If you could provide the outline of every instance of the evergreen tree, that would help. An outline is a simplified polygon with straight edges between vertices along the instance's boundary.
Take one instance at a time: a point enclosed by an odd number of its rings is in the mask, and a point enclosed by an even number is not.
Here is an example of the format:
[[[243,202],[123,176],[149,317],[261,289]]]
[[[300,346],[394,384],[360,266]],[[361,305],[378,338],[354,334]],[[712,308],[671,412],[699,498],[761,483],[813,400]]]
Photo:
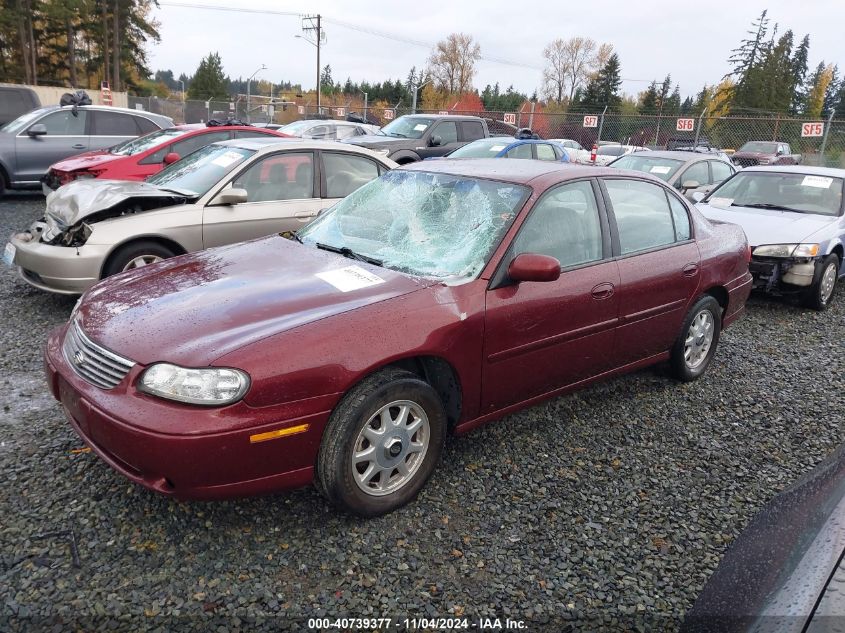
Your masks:
[[[692,97],[687,96],[683,101],[680,108],[680,115],[687,115],[693,113],[693,108],[694,102]]]
[[[796,115],[802,110],[806,95],[804,88],[808,68],[809,46],[809,35],[805,35],[803,39],[796,50],[792,60],[792,77],[794,85],[792,101],[790,108],[790,113]]]
[[[845,79],[840,84],[835,100],[834,111],[834,119],[841,120],[845,120]]]
[[[588,84],[579,103],[584,109],[595,109],[602,108],[606,105],[609,110],[616,109],[621,103],[621,97],[618,92],[622,82],[620,62],[617,53],[613,53],[605,64]]]
[[[681,110],[681,100],[679,86],[676,86],[670,96],[666,99],[663,110],[663,115],[677,116]]]
[[[188,98],[195,100],[228,100],[229,96],[227,79],[223,72],[221,57],[215,52],[202,59],[195,73],[188,89]]]
[[[736,84],[734,96],[737,102],[742,103],[747,100],[747,93],[751,92],[758,87],[757,82],[752,81],[754,72],[763,54],[768,27],[767,10],[763,10],[760,16],[752,25],[752,29],[746,32],[750,36],[743,40],[738,48],[732,50],[732,54],[728,61],[733,66],[733,70],[724,77],[734,77]]]
[[[656,81],[652,81],[648,88],[640,95],[639,113],[646,115],[655,115],[658,113],[659,105],[659,95]]]

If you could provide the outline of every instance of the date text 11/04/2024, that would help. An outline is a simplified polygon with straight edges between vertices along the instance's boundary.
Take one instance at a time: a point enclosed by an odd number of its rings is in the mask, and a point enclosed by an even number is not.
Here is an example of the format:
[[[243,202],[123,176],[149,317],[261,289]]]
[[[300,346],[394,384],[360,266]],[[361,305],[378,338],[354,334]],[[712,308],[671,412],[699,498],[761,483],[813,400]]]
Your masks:
[[[525,621],[506,618],[502,619],[497,617],[472,619],[466,618],[370,618],[312,618],[308,620],[308,630],[327,630],[331,629],[348,630],[370,630],[374,629],[385,630],[449,630],[527,630],[527,625]]]

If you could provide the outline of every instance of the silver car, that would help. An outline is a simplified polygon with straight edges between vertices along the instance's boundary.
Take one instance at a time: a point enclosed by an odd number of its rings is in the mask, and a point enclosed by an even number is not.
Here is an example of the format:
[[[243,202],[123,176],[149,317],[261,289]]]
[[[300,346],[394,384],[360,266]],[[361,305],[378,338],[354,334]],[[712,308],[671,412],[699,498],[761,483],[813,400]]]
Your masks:
[[[744,229],[752,250],[750,266],[755,289],[781,295],[797,295],[804,305],[819,310],[827,309],[838,281],[845,276],[845,169],[800,166],[785,166],[749,167],[739,172],[705,197],[701,194],[695,194],[698,209],[711,221],[736,223]]]
[[[235,140],[211,144],[174,163],[144,182],[89,179],[70,182],[48,196],[45,216],[23,232],[13,235],[4,252],[5,263],[17,267],[20,275],[28,284],[43,290],[65,294],[80,294],[102,278],[189,252],[243,241],[279,232],[295,231],[312,220],[320,212],[397,164],[366,149],[331,142],[268,138]]]
[[[313,119],[296,121],[279,128],[280,132],[293,136],[302,138],[328,140],[341,140],[360,136],[376,134],[380,128],[374,125],[347,121],[324,119]]]
[[[143,111],[105,106],[53,106],[36,109],[23,115],[0,128],[0,196],[7,189],[41,188],[40,179],[45,175],[52,164],[74,155],[91,150],[104,149],[125,141],[160,129],[172,127],[174,122],[168,117]]]
[[[689,201],[694,201],[693,194],[697,192],[706,194],[736,172],[736,168],[729,162],[710,154],[682,151],[649,151],[623,155],[608,166],[615,168],[634,170],[651,174],[663,180],[683,194]]]

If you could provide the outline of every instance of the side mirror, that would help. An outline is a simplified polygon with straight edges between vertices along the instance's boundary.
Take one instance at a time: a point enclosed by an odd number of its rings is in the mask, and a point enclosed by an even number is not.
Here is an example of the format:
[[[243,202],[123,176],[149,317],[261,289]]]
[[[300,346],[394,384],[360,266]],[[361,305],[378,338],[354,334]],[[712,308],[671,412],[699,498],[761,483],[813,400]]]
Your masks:
[[[778,149],[776,153],[777,156],[780,156],[785,154],[784,150]]]
[[[209,206],[225,206],[246,203],[248,200],[248,193],[246,190],[239,188],[229,188],[220,192],[209,202]]]
[[[691,196],[694,202],[701,202],[706,196],[707,195],[703,192],[699,191],[696,191],[691,194]]]
[[[47,135],[47,130],[45,125],[41,123],[36,123],[30,127],[27,131],[28,135],[33,138],[37,136]]]
[[[693,180],[688,180],[683,182],[682,187],[683,190],[695,189],[699,187],[700,185],[701,184],[697,181]]]
[[[442,138],[438,135],[432,135],[429,141],[429,146],[433,147],[437,147],[442,145]]]
[[[517,282],[547,282],[557,280],[560,276],[560,262],[556,258],[546,255],[530,253],[523,253],[515,257],[510,263],[508,267],[508,277]]]
[[[175,152],[169,152],[164,156],[163,161],[164,164],[168,165],[178,161],[181,158],[179,154]]]
[[[317,216],[323,215],[325,213],[329,211],[332,207],[324,207],[326,208],[322,208],[318,211]]]

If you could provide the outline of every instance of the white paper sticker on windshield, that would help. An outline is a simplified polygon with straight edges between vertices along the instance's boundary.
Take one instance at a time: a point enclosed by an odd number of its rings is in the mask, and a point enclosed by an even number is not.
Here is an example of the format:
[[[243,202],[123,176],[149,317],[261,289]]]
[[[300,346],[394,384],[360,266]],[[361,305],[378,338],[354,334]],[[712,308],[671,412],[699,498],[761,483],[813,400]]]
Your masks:
[[[657,165],[650,168],[650,173],[659,174],[667,174],[671,171],[671,167],[667,166],[661,166]]]
[[[489,151],[493,152],[497,152],[501,151],[506,147],[503,145],[495,145],[491,146]]]
[[[354,265],[341,269],[332,270],[320,273],[315,275],[330,284],[342,292],[347,292],[384,283],[384,279],[356,265]]]
[[[732,205],[734,198],[719,197],[712,197],[708,202],[709,205],[720,208],[728,208]]]
[[[414,126],[414,130],[417,131],[423,131],[429,126],[426,124],[417,124]]]
[[[211,163],[225,168],[231,165],[243,157],[240,153],[231,151],[227,151],[212,161]]]
[[[826,189],[830,187],[834,179],[830,177],[815,176],[809,175],[805,176],[802,182],[802,186],[806,186]]]

